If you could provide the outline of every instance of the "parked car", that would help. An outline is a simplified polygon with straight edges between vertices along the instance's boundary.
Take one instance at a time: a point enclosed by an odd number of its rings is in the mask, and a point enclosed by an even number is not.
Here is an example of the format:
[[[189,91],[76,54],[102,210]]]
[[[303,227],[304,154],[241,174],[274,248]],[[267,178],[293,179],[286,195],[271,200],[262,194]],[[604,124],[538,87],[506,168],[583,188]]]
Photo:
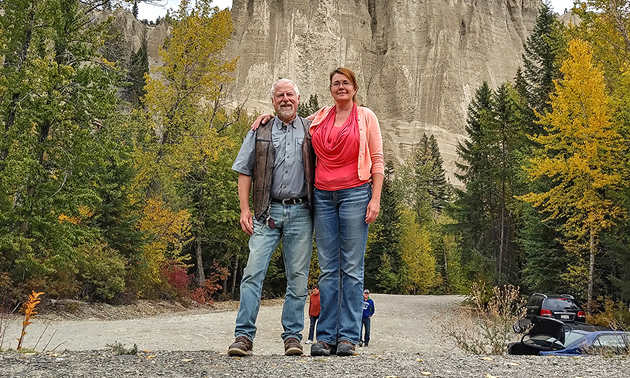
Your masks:
[[[628,353],[630,349],[630,332],[615,331],[606,327],[600,327],[578,322],[566,323],[550,317],[533,316],[518,322],[523,323],[531,322],[532,328],[523,335],[520,342],[509,344],[508,349],[508,354],[515,355],[554,355],[573,356],[595,354],[615,354]],[[527,324],[519,324],[523,330]]]
[[[526,306],[527,312],[526,317],[538,316],[551,317],[566,322],[571,322],[576,321],[581,322],[585,322],[585,313],[573,296],[567,294],[559,295],[549,295],[538,293],[533,293],[528,299]]]

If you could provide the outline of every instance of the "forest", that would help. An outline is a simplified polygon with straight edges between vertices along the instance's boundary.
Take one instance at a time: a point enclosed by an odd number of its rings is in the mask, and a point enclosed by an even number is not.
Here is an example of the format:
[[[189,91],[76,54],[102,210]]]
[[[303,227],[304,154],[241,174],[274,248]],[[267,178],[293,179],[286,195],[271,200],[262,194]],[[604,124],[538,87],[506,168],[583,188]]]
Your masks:
[[[45,293],[45,297],[126,303],[139,299],[164,299],[204,303],[238,298],[239,282],[248,257],[247,235],[240,230],[237,174],[230,169],[254,115],[246,112],[243,105],[226,106],[238,59],[228,60],[222,54],[233,30],[229,9],[220,11],[209,0],[181,1],[180,8],[161,21],[172,25],[172,36],[160,53],[164,65],[150,70],[145,46],[132,52],[111,20],[96,23],[92,13],[133,2],[101,0],[8,0],[0,2],[0,306],[13,309],[33,291]],[[435,136],[424,135],[404,163],[387,162],[380,216],[371,227],[366,255],[365,286],[374,292],[402,294],[467,294],[472,284],[519,286],[523,295],[535,292],[572,294],[592,312],[612,311],[627,314],[630,301],[629,147],[630,125],[630,0],[588,0],[576,2],[574,10],[580,21],[564,26],[546,4],[540,9],[534,29],[524,47],[523,64],[511,80],[493,88],[486,83],[477,88],[464,125],[468,138],[457,146],[459,188],[447,181]],[[286,288],[280,247],[273,256],[263,290],[265,298],[282,297]],[[300,103],[299,114],[308,115],[318,108],[318,98],[314,96]],[[318,283],[317,248],[314,244],[309,283]]]

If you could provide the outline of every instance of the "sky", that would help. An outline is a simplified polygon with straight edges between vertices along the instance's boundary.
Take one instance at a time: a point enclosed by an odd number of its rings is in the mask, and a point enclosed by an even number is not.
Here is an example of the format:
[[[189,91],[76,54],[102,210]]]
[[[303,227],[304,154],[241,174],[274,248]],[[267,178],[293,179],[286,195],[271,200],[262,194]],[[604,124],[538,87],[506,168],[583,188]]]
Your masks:
[[[166,0],[167,5],[164,7],[157,7],[141,3],[139,5],[139,13],[138,18],[141,19],[154,20],[159,16],[163,16],[166,14],[166,10],[170,8],[176,9],[179,5],[180,0]],[[555,12],[562,14],[565,8],[568,9],[572,8],[573,4],[573,0],[551,0],[550,2]],[[217,6],[222,9],[232,6],[232,0],[213,0],[213,5]]]
[[[138,19],[154,20],[159,16],[165,16],[167,9],[172,8],[176,10],[179,6],[180,0],[165,0],[167,5],[163,7],[159,7],[148,5],[142,2],[138,6]],[[212,4],[222,9],[232,6],[232,0],[213,0]],[[165,2],[162,0],[163,4]]]

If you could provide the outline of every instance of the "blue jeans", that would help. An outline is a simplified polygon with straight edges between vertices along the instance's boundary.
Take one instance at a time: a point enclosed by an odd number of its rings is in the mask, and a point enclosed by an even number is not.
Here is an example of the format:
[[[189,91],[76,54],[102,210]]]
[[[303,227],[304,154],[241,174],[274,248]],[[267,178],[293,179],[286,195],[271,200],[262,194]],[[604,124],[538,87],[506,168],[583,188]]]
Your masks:
[[[372,196],[372,189],[368,183],[357,187],[334,191],[314,190],[314,221],[316,241],[321,272],[319,282],[321,309],[317,331],[317,340],[332,345],[344,340],[356,344],[360,340],[363,298],[364,258],[367,243],[368,229],[365,219],[367,206]]]
[[[308,340],[309,340],[313,341],[314,333],[316,324],[318,320],[319,316],[310,316],[310,327],[309,331]]]
[[[364,341],[364,345],[367,346],[368,346],[370,339],[370,328],[371,318],[362,318],[363,329],[364,328],[365,329],[364,333],[364,337],[361,339]]]
[[[282,335],[283,340],[292,337],[302,340],[301,332],[304,327],[304,307],[308,293],[307,284],[312,248],[313,222],[308,208],[302,204],[290,205],[284,205],[272,202],[270,214],[275,223],[275,228],[271,228],[266,224],[254,219],[254,233],[250,236],[249,245],[250,253],[240,286],[240,305],[236,320],[235,337],[244,336],[251,340],[255,338],[256,330],[256,321],[259,310],[263,284],[270,260],[281,239],[283,239],[283,257],[287,281],[287,286],[281,320],[284,331]]]

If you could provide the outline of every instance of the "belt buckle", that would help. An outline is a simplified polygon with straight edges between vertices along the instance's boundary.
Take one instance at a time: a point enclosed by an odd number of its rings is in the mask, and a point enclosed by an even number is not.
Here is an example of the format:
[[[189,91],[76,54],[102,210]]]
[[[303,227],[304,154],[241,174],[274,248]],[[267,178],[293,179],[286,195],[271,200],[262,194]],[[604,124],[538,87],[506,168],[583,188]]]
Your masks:
[[[296,203],[296,199],[292,198],[284,198],[286,199],[282,199],[282,204],[285,205],[294,205]]]

